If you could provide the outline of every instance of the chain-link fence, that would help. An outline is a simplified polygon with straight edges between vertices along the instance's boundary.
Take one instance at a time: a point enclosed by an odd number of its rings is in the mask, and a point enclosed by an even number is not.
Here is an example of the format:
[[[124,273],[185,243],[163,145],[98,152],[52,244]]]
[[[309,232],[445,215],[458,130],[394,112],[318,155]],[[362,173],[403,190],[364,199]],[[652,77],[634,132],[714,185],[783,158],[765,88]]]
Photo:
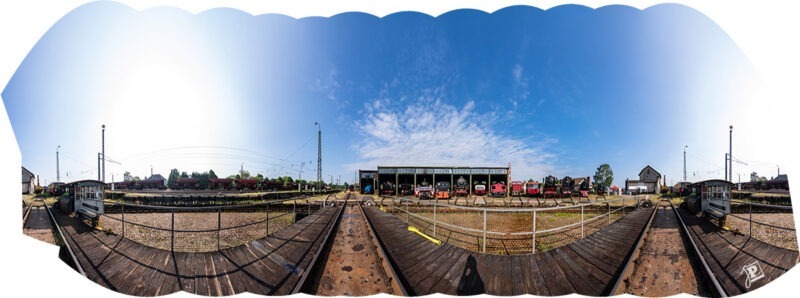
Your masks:
[[[313,202],[304,197],[253,204],[193,207],[179,206],[158,206],[123,203],[105,200],[105,213],[99,218],[103,229],[144,245],[166,250],[180,252],[208,252],[242,245],[259,238],[265,237],[290,225],[296,221],[320,209],[323,202]]]
[[[410,225],[416,227],[422,232],[439,240],[474,251],[496,254],[521,254],[547,250],[562,246],[593,233],[619,219],[636,204],[636,200],[623,198],[615,200],[580,203],[575,205],[543,208],[518,208],[472,207],[448,204],[442,204],[432,201],[409,200],[404,198],[398,200],[384,201],[383,210],[390,212]]]

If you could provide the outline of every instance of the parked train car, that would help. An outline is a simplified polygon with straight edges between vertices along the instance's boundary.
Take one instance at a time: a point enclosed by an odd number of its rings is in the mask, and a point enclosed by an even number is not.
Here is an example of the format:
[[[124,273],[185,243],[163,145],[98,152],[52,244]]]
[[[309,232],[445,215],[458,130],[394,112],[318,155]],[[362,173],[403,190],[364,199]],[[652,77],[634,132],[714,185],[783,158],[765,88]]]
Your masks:
[[[544,180],[544,186],[543,195],[546,197],[554,197],[558,195],[559,191],[557,180],[554,176],[550,175],[548,175]]]
[[[528,196],[532,197],[536,197],[540,195],[541,194],[539,182],[537,181],[529,181],[524,183],[524,187],[525,193]]]
[[[464,176],[462,176],[458,178],[454,187],[455,189],[455,196],[464,196],[462,197],[468,196],[468,188],[469,186],[467,180],[462,177]]]
[[[500,183],[495,183],[491,185],[490,190],[490,196],[493,197],[505,197],[507,193],[506,185],[502,182],[498,182]]]
[[[581,197],[588,197],[589,195],[590,188],[588,180],[585,179],[580,183],[579,188],[579,192]]]
[[[480,195],[482,196],[487,194],[486,184],[485,180],[484,182],[475,182],[474,191],[473,193],[476,195]]]
[[[364,194],[373,194],[373,189],[372,184],[367,184],[363,189]]]
[[[511,196],[520,196],[524,193],[523,184],[521,181],[512,181],[510,184],[510,190]]]
[[[561,181],[561,193],[560,193],[562,197],[569,197],[573,195],[574,185],[574,180],[569,176],[565,176]]]
[[[411,184],[403,183],[405,184],[400,184],[400,195],[405,196],[414,194],[414,188],[412,184]]]
[[[450,183],[445,181],[441,181],[436,183],[435,196],[436,199],[449,199],[450,197]]]
[[[387,181],[380,184],[380,194],[386,196],[391,196],[395,194],[395,186],[392,182]]]
[[[433,196],[433,188],[427,181],[423,181],[417,188],[416,186],[416,196],[420,199],[431,199]]]

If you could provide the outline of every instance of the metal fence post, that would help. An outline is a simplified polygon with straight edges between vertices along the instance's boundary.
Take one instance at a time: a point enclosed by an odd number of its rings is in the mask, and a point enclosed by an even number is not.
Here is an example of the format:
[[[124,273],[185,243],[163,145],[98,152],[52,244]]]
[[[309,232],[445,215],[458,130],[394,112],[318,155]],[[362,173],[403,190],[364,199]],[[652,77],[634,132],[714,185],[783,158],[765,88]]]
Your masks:
[[[406,203],[406,223],[408,226],[409,222],[409,205],[410,204]]]
[[[749,237],[752,237],[752,205],[749,205]]]
[[[536,251],[535,245],[536,243],[536,238],[535,240],[536,234],[536,212],[535,208],[533,212],[532,227],[532,253],[535,253]]]
[[[433,237],[436,238],[436,208],[438,204],[436,203],[434,203],[433,208]]]
[[[266,229],[266,236],[270,235],[269,234],[269,222],[270,218],[269,211],[269,203],[266,203],[266,217],[265,221]]]
[[[170,251],[173,252],[174,252],[174,237],[175,231],[174,224],[175,226],[174,215],[174,208],[171,208],[171,230],[170,228],[171,234],[171,242]]]
[[[624,218],[625,215],[625,197],[623,197],[622,200],[622,214]]]
[[[220,243],[221,225],[221,208],[218,208],[218,221],[217,240],[217,246],[218,252],[220,249]]]
[[[126,237],[125,236],[125,205],[121,205],[122,207],[122,238]]]
[[[485,208],[483,211],[483,235],[482,252],[484,253],[486,252],[487,224],[487,211]]]
[[[584,236],[584,207],[585,206],[581,205],[581,238],[585,237]]]
[[[607,204],[608,210],[608,224],[606,225],[610,225],[611,217],[611,210],[610,203]]]
[[[297,217],[296,208],[296,200],[294,200],[293,203],[293,219],[292,223],[295,223],[296,221],[296,215]]]

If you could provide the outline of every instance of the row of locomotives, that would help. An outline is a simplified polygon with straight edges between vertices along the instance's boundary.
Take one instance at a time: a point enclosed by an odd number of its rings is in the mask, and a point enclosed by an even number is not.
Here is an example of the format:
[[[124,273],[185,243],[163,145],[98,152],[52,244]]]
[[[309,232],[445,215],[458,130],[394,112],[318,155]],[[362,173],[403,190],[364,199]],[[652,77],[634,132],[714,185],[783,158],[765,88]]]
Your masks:
[[[455,193],[455,197],[467,197],[468,195],[468,191],[469,185],[466,179],[462,176],[456,180],[456,184],[454,185]]]
[[[713,179],[694,183],[689,185],[690,195],[686,197],[680,207],[686,208],[692,213],[700,215],[704,217],[718,219],[720,227],[726,227],[725,217],[732,212],[730,202],[733,183],[720,179]]]
[[[395,194],[395,185],[389,181],[387,181],[380,184],[380,195],[385,196],[391,196]]]
[[[416,188],[415,192],[415,196],[419,198],[420,199],[429,199],[433,198],[433,187],[425,180],[423,180]]]
[[[445,181],[441,181],[436,183],[435,193],[435,197],[437,200],[440,199],[444,199],[446,200],[450,198],[450,183]]]

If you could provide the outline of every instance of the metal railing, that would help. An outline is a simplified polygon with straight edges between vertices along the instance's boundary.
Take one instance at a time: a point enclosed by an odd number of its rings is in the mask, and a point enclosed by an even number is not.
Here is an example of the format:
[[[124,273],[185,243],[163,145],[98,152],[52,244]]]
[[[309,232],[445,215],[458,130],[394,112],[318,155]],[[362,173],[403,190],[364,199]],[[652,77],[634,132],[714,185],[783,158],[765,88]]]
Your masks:
[[[748,207],[747,218],[737,215],[734,213],[729,214],[731,217],[742,220],[747,222],[748,237],[757,238],[760,237],[754,237],[753,228],[754,223],[763,229],[770,230],[780,233],[785,233],[790,240],[786,242],[792,243],[787,247],[797,251],[796,229],[792,227],[779,226],[774,224],[760,221],[753,219],[753,209],[768,209],[780,212],[787,213],[791,215],[793,210],[792,206],[764,204],[748,202],[737,200],[731,200],[732,205],[734,204],[743,205]],[[778,246],[786,246],[778,243],[770,243],[777,240],[776,237],[763,237],[759,240]],[[774,212],[766,214],[775,214]]]
[[[505,254],[534,253],[564,245],[592,233],[624,216],[625,210],[634,207],[638,199],[624,197],[616,200],[581,203],[573,205],[541,208],[475,207],[438,203],[433,201],[424,201],[401,198],[393,201],[392,205],[382,205],[385,211],[393,213],[410,225],[419,225],[422,232],[431,234],[433,238],[476,251]]]
[[[256,239],[264,237],[292,224],[297,220],[312,213],[321,208],[322,202],[313,202],[306,198],[291,198],[260,203],[237,205],[203,206],[199,207],[142,205],[104,200],[105,212],[101,217],[103,227],[123,237],[148,246],[171,251],[188,252],[203,252],[219,250],[244,244]],[[298,205],[298,201],[305,205]]]

